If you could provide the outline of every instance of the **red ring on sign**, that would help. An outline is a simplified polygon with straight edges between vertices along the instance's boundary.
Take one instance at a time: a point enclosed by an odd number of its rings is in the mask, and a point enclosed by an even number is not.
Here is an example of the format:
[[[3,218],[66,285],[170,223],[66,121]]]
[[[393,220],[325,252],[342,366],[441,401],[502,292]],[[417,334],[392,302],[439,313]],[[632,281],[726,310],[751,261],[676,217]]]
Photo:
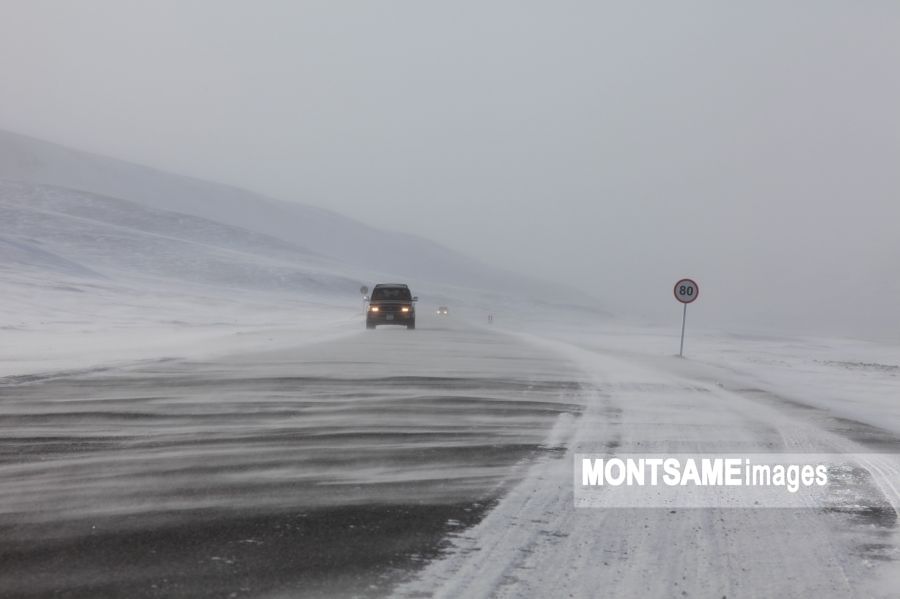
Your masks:
[[[699,286],[694,280],[687,278],[677,281],[673,289],[673,293],[677,301],[686,304],[691,303],[696,300],[699,296]],[[692,284],[695,290],[695,294],[691,299],[684,301],[678,294],[678,287],[687,283]]]

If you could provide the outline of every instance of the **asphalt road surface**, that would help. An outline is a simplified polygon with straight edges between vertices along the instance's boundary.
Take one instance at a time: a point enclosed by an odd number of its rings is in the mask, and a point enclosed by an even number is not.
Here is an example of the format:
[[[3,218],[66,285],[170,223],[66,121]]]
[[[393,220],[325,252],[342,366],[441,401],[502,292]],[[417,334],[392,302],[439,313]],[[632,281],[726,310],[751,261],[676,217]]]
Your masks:
[[[168,361],[117,369],[10,379],[0,388],[0,565],[0,593],[4,596],[163,597],[384,595],[392,585],[442,550],[448,534],[476,523],[531,461],[560,449],[541,445],[560,414],[578,415],[582,408],[581,383],[575,370],[564,360],[509,337],[435,321],[414,331],[388,327],[292,351],[238,356],[212,363]]]

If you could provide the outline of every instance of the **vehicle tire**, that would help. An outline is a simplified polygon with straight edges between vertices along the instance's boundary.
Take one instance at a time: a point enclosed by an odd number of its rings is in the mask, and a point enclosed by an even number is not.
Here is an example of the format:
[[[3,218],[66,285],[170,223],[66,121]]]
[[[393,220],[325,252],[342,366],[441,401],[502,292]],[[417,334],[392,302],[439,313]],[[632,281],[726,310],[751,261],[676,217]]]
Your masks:
[[[415,329],[415,321],[412,321],[407,324],[407,328],[408,330],[412,330]]]

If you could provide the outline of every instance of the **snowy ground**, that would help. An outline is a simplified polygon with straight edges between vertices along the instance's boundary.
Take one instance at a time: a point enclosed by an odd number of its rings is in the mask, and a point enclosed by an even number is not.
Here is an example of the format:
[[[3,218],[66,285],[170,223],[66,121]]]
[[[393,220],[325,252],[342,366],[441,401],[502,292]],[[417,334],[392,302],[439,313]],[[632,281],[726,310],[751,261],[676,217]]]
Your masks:
[[[742,334],[719,331],[687,331],[685,360],[672,359],[678,352],[680,332],[674,320],[672,328],[626,325],[610,321],[589,327],[545,326],[537,328],[541,337],[560,340],[597,353],[625,358],[650,368],[705,381],[731,389],[763,395],[768,394],[827,410],[835,415],[853,419],[900,434],[900,343],[844,338]]]
[[[319,298],[300,298],[287,294],[266,294],[237,289],[230,291],[200,286],[138,285],[107,281],[91,281],[58,275],[49,283],[42,273],[6,272],[0,267],[5,286],[5,296],[0,309],[0,377],[16,377],[93,368],[105,368],[141,360],[168,358],[208,357],[241,351],[309,343],[356,331],[361,307],[355,301],[339,300],[327,305]]]
[[[889,428],[896,422],[897,373],[891,367],[897,349],[878,352],[869,344],[756,338],[748,348],[744,339],[706,336],[694,342],[694,353],[715,364],[666,356],[661,350],[672,347],[672,338],[648,332],[620,329],[615,335],[606,327],[589,335],[575,333],[576,343],[529,336],[531,342],[568,357],[593,383],[584,414],[568,429],[566,454],[539,462],[479,525],[455,537],[453,549],[397,591],[400,596],[481,597],[610,596],[675,597],[895,596],[900,580],[897,517],[900,494],[900,438],[896,431],[867,423],[880,409]],[[863,453],[869,494],[852,507],[833,510],[797,509],[574,509],[573,456],[577,453],[622,454],[648,452],[793,453]],[[864,363],[867,376],[845,375]],[[759,365],[765,355],[780,366]],[[848,382],[843,390],[834,385],[839,379]]]

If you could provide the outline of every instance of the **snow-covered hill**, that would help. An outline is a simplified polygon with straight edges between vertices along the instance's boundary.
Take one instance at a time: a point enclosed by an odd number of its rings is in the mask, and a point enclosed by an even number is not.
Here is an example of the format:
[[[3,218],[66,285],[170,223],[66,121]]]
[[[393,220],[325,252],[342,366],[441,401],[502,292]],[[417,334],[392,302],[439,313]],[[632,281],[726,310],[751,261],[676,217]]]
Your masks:
[[[303,247],[362,271],[393,274],[398,277],[471,288],[526,292],[541,298],[547,294],[570,299],[575,292],[545,285],[527,277],[495,269],[415,235],[380,230],[333,212],[293,202],[280,201],[237,188],[163,172],[142,166],[71,149],[10,132],[0,131],[0,179],[52,185],[130,201],[155,210],[169,210],[236,227],[279,239],[293,247]]]
[[[12,264],[44,268],[72,275],[101,276],[117,281],[167,279],[170,286],[175,282],[211,285],[251,290],[287,290],[305,295],[316,294],[352,295],[360,281],[339,273],[342,266],[298,246],[244,229],[193,216],[148,208],[132,202],[50,186],[0,180],[0,258],[8,269]]]

